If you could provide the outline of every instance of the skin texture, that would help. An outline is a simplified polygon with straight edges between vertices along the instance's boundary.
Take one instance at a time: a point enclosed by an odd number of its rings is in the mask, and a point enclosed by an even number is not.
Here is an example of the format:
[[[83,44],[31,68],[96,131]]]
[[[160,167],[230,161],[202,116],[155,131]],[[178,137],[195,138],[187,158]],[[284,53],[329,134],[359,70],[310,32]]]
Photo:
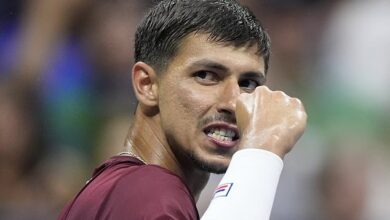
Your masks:
[[[264,61],[256,52],[258,48],[254,46],[238,48],[224,44],[210,41],[207,34],[197,34],[188,35],[182,42],[176,54],[170,61],[164,71],[158,73],[152,66],[142,62],[138,62],[133,66],[132,79],[134,90],[139,103],[132,126],[129,132],[126,149],[137,154],[149,164],[155,164],[171,170],[183,178],[196,198],[207,182],[210,172],[224,172],[227,168],[234,153],[238,150],[246,147],[259,148],[264,148],[276,153],[283,158],[284,154],[290,150],[303,131],[306,120],[302,104],[297,99],[293,99],[281,92],[273,92],[261,85],[265,83]],[[236,139],[221,141],[207,135],[210,128],[223,128],[237,133]],[[255,90],[257,85],[260,89]]]
[[[297,141],[302,135],[306,126],[306,121],[307,117],[302,103],[299,99],[290,97],[281,91],[271,91],[267,86],[259,86],[252,94],[241,94],[237,102],[236,116],[237,118],[237,124],[242,134],[240,145],[243,148],[258,148],[268,150],[276,154],[282,158],[290,151]]]

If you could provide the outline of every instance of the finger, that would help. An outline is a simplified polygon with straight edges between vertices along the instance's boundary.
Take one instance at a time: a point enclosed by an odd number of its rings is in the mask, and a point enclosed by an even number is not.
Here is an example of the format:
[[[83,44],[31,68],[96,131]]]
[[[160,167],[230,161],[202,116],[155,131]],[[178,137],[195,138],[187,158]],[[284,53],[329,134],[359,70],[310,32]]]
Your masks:
[[[241,93],[236,103],[236,115],[237,125],[240,130],[241,134],[243,133],[249,122],[251,115],[253,111],[253,99],[254,99],[253,95],[246,93]]]
[[[249,113],[250,112],[252,112],[253,107],[254,99],[253,95],[248,93],[241,93],[239,96],[238,100],[237,98],[236,108],[240,108],[240,110],[244,110]]]

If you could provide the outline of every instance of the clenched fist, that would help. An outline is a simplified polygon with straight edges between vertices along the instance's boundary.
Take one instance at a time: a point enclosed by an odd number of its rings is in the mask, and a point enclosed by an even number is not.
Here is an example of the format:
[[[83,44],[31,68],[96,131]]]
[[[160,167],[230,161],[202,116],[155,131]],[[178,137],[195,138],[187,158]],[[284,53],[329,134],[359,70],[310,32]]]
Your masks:
[[[307,116],[302,103],[299,99],[290,97],[281,91],[272,91],[265,86],[260,86],[252,93],[242,93],[237,101],[236,110],[236,114],[237,124],[240,131],[240,148],[256,148],[268,150],[278,155],[282,158],[287,154],[302,135],[306,126],[306,122]]]

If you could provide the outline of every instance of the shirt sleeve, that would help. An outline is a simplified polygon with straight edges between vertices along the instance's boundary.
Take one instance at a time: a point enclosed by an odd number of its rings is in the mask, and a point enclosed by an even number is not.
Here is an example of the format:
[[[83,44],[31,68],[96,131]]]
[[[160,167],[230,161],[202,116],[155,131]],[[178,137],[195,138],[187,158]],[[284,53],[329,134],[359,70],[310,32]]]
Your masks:
[[[190,193],[182,181],[176,176],[156,166],[144,166],[144,168],[139,169],[131,174],[123,177],[119,180],[106,200],[105,204],[101,208],[99,216],[103,219],[123,219],[136,220],[140,219],[147,220],[194,220],[199,219],[195,204]]]
[[[279,179],[283,166],[283,162],[281,158],[275,154],[269,151],[257,149],[245,149],[239,151],[234,154],[232,160],[226,173],[222,179],[214,194],[214,197],[201,220],[217,220],[221,219],[228,220],[244,219],[249,220],[268,220],[270,216],[271,211]]]

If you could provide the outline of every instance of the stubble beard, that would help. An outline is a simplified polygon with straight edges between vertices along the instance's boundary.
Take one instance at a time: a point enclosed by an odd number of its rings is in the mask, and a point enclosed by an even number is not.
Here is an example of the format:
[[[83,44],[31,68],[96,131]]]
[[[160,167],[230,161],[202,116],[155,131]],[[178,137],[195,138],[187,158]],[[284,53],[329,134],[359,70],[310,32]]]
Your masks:
[[[216,162],[208,161],[208,160],[203,158],[199,155],[194,152],[189,153],[189,157],[192,161],[195,166],[199,169],[206,172],[211,173],[218,174],[222,174],[226,173],[228,166]]]
[[[198,153],[196,151],[192,150],[188,155],[191,160],[196,167],[203,171],[210,172],[208,173],[222,174],[226,173],[227,167],[229,166],[224,164],[213,161],[211,161],[203,157]],[[216,114],[205,118],[200,121],[199,122],[197,128],[200,130],[202,130],[204,126],[205,126],[210,123],[216,121],[223,121],[232,124],[236,124],[236,119],[234,114],[223,112]],[[223,154],[228,157],[229,156],[222,152],[219,153]],[[230,159],[231,157],[233,155],[230,155]],[[219,152],[214,152],[217,153]]]
[[[173,136],[167,135],[167,139],[169,144],[175,152],[177,150],[175,154],[179,157],[190,159],[193,165],[197,168],[203,171],[210,173],[219,174],[223,174],[227,172],[228,165],[215,161],[208,159],[204,157],[194,150],[182,150],[186,149],[180,145]],[[222,121],[233,124],[236,124],[236,120],[234,115],[225,113],[219,113],[219,114],[208,117],[200,121],[198,125],[198,129],[201,130],[205,125],[214,121]],[[231,160],[232,155],[228,154],[225,152],[219,152],[220,154],[230,158]],[[218,154],[218,151],[213,153]]]

